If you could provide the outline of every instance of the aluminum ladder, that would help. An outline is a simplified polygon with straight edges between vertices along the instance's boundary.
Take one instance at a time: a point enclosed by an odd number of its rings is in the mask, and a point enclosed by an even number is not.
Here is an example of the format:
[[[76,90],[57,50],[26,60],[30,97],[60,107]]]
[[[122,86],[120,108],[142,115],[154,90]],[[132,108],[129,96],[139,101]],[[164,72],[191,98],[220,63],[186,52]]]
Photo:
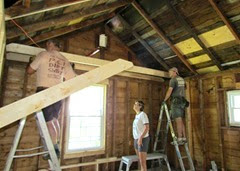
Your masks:
[[[40,111],[36,113],[36,120],[40,135],[44,146],[28,149],[17,149],[26,121],[26,117],[21,119],[19,125],[19,126],[14,139],[13,144],[10,151],[8,155],[7,161],[5,166],[4,171],[10,171],[13,160],[13,159],[20,158],[31,157],[39,155],[48,154],[50,155],[50,159],[48,160],[50,168],[50,170],[59,171],[61,171],[60,164],[59,162],[50,136],[42,111]],[[16,155],[16,152],[27,152],[39,149],[42,149],[40,148],[48,149],[45,151],[36,153],[20,155]]]
[[[174,145],[179,163],[182,171],[186,171],[183,161],[183,159],[188,159],[189,167],[190,165],[190,170],[188,171],[195,171],[194,165],[188,148],[188,143],[178,143],[177,138],[174,132],[173,126],[171,120],[168,108],[165,102],[161,105],[160,112],[160,113],[158,121],[157,130],[155,136],[154,146],[153,151],[156,152],[166,153],[167,138],[169,129],[170,127],[170,130],[173,141],[171,144]],[[182,156],[179,147],[179,145],[183,145],[185,150],[186,156]],[[163,114],[165,110],[166,118],[167,119],[163,119]]]

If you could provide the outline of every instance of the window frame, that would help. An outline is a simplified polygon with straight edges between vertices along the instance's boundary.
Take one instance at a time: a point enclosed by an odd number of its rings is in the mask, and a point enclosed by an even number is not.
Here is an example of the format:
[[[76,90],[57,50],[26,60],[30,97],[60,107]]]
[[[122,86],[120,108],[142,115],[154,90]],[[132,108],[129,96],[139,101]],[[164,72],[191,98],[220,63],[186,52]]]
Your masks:
[[[86,150],[82,150],[70,151],[67,149],[68,147],[69,132],[70,126],[69,127],[70,118],[70,114],[69,107],[70,99],[68,99],[68,103],[66,105],[66,125],[65,129],[66,128],[64,132],[65,132],[65,136],[64,141],[65,139],[64,148],[64,159],[80,157],[95,155],[104,154],[106,149],[106,118],[107,96],[107,88],[108,82],[103,82],[105,83],[95,84],[90,86],[98,86],[103,87],[104,94],[103,95],[103,134],[103,138],[102,142],[103,144],[102,148],[92,150],[90,149]]]
[[[233,118],[232,120],[234,114],[233,111],[233,109],[237,109],[235,108],[234,108],[232,103],[233,101],[232,102],[232,97],[234,97],[234,95],[239,94],[240,96],[240,90],[230,90],[226,92],[227,96],[227,105],[228,111],[227,109],[228,113],[228,123],[230,127],[240,127],[240,122],[234,122]]]

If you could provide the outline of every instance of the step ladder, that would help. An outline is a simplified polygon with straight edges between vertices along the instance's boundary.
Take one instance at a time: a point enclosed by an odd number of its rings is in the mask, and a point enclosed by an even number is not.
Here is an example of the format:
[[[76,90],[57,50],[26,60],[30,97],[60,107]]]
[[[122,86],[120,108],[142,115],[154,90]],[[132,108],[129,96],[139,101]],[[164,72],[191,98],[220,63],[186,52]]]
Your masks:
[[[10,151],[8,155],[7,161],[5,166],[4,171],[10,171],[13,160],[13,159],[20,158],[31,157],[40,155],[49,154],[50,155],[50,159],[48,161],[50,168],[50,170],[59,171],[61,171],[60,164],[59,162],[50,136],[42,111],[40,111],[36,113],[36,120],[40,135],[44,146],[28,149],[17,149],[26,121],[26,117],[20,120],[19,127],[17,131],[14,139],[13,144]],[[21,155],[16,155],[16,152],[27,152],[39,149],[40,149],[43,148],[47,150],[45,151],[36,153]]]
[[[166,149],[168,133],[170,127],[170,130],[173,141],[171,144],[174,145],[179,163],[182,171],[184,171],[186,170],[184,166],[183,159],[188,159],[189,167],[190,165],[190,170],[188,171],[195,171],[195,169],[193,163],[188,147],[188,142],[179,144],[177,140],[177,138],[174,132],[173,126],[171,120],[168,108],[165,102],[161,106],[160,112],[157,129],[155,136],[155,139],[153,151],[156,152],[166,153]],[[183,145],[185,150],[186,156],[182,156],[179,147],[179,145]],[[163,114],[165,110],[166,117],[164,121]]]

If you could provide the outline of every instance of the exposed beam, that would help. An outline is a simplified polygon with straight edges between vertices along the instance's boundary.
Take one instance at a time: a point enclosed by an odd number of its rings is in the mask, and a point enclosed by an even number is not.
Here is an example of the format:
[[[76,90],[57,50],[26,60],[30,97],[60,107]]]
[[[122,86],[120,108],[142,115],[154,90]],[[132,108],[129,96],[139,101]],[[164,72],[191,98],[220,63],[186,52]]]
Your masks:
[[[104,5],[106,4],[96,6],[96,7],[82,11],[79,11],[64,15],[60,17],[59,16],[46,20],[32,24],[24,26],[22,26],[24,30],[28,33],[30,33],[42,30],[47,28],[52,27],[69,22],[73,20],[85,17],[87,17],[100,13],[114,9],[121,7],[125,5],[129,4],[130,1],[128,0],[123,0],[121,1],[117,1],[110,4]],[[11,39],[25,34],[22,31],[15,27],[7,30],[7,39]]]
[[[77,2],[73,2],[69,3],[56,6],[40,10],[36,11],[35,11],[21,15],[12,17],[10,17],[6,15],[5,20],[6,21],[8,21],[12,19],[16,19],[29,16],[45,12],[58,9],[66,7],[75,5],[83,3],[88,1],[92,1],[90,0],[78,0]]]
[[[115,15],[114,13],[110,13],[110,14],[105,15],[92,19],[87,20],[74,25],[69,26],[62,28],[56,29],[52,31],[41,34],[34,37],[33,36],[33,40],[37,43],[40,42],[63,35],[89,26],[100,23],[106,20],[111,18]],[[23,43],[21,44],[31,45],[34,43],[30,40],[26,40],[20,43]]]
[[[90,66],[96,66],[98,67],[108,63],[111,62],[111,61],[94,58],[89,57],[85,56],[72,54],[68,53],[61,52],[70,62],[78,64],[82,64]],[[17,53],[22,54],[33,56],[35,56],[42,51],[45,49],[29,46],[19,44],[11,43],[6,46],[6,51],[9,52]],[[142,74],[159,77],[169,78],[169,76],[168,72],[152,69],[141,67],[135,66],[130,69],[129,68],[126,72]]]
[[[223,21],[234,36],[238,43],[240,43],[240,33],[239,35],[237,31],[227,18],[219,8],[216,3],[215,0],[208,0],[212,6],[213,8],[219,16]]]
[[[153,48],[148,45],[145,40],[144,41],[141,37],[136,31],[132,30],[131,30],[131,26],[119,15],[118,16],[119,18],[127,28],[128,29],[130,30],[132,31],[131,32],[136,39],[140,42],[153,57],[167,70],[169,69],[169,67],[163,59],[155,52]]]
[[[165,0],[166,3],[168,7],[172,12],[178,20],[188,32],[195,40],[201,47],[205,53],[207,53],[210,58],[211,58],[213,63],[220,69],[218,70],[223,70],[223,69],[220,63],[216,58],[215,55],[217,54],[213,54],[213,52],[204,45],[204,44],[198,36],[194,29],[191,28],[191,27],[186,21],[183,17],[178,11],[175,7],[176,6],[173,6],[169,0]]]
[[[136,1],[135,2],[134,0],[132,4],[135,8],[149,24],[156,32],[162,39],[173,51],[178,57],[185,65],[189,70],[196,74],[198,73],[195,70],[189,63],[185,58],[174,45],[170,40],[170,39],[165,36],[163,32],[163,31],[160,30],[160,29],[153,21],[148,15]]]
[[[130,52],[135,58],[137,57],[134,51],[123,42],[107,25],[105,25],[105,27],[107,30],[111,35],[112,36],[124,45],[124,48]]]
[[[109,63],[93,70],[78,76],[65,82],[49,88],[43,91],[27,97],[4,107],[0,108],[0,128],[1,128],[14,122],[33,113],[38,111],[47,106],[65,98],[75,92],[91,85],[97,83],[117,74],[123,71],[132,67],[133,65],[131,62],[122,60],[121,58],[117,60]]]

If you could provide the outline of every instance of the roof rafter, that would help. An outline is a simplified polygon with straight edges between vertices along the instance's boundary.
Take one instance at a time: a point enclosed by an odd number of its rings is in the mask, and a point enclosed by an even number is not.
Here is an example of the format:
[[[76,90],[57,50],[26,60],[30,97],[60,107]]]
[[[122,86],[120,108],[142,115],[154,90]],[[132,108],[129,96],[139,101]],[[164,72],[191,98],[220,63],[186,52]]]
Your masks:
[[[166,3],[168,7],[179,21],[183,26],[191,35],[195,40],[201,47],[205,53],[207,53],[210,58],[211,58],[215,65],[217,65],[217,66],[220,70],[224,70],[223,69],[220,63],[216,58],[212,51],[206,47],[199,37],[198,36],[197,34],[186,21],[184,18],[178,11],[171,3],[169,0],[165,0]]]
[[[43,9],[31,12],[16,16],[11,17],[7,16],[5,16],[5,21],[8,21],[12,19],[16,19],[29,16],[45,12],[58,9],[74,5],[80,4],[91,0],[80,0],[82,1],[77,1],[76,3],[76,1],[65,4],[63,4],[56,6]]]
[[[166,37],[164,33],[160,29],[146,13],[139,4],[135,1],[134,0],[132,4],[135,8],[141,15],[149,24],[156,32],[161,39],[169,46],[178,57],[185,65],[189,70],[196,74],[197,74],[196,70],[193,68],[185,58],[173,44],[169,39],[170,38]]]
[[[220,9],[217,5],[215,1],[216,0],[208,0],[212,6],[214,10],[215,10],[218,15],[223,21],[231,32],[237,41],[239,44],[240,42],[240,36],[237,31],[230,22]]]
[[[38,35],[34,37],[33,36],[33,40],[37,43],[40,42],[53,38],[69,33],[83,28],[86,27],[103,22],[104,21],[111,18],[116,14],[112,13],[109,13],[111,14],[103,15],[101,16],[96,18],[87,20],[74,25],[69,26],[67,27],[61,28],[48,32]],[[30,40],[26,40],[22,42],[22,44],[31,45],[34,43]]]
[[[141,37],[136,31],[132,30],[130,25],[124,20],[122,16],[118,15],[117,15],[119,18],[127,28],[127,29],[131,30],[131,32],[136,39],[140,42],[153,57],[167,70],[169,69],[169,67],[163,59],[155,52],[153,48],[148,45],[146,41],[141,38]]]
[[[55,26],[66,23],[78,18],[91,16],[96,14],[118,8],[126,5],[130,3],[132,1],[127,0],[123,0],[121,1],[117,1],[110,4],[107,4],[99,5],[93,8],[82,11],[79,11],[64,15],[61,17],[58,16],[50,19],[32,24],[24,26],[23,27],[24,30],[28,33],[30,33],[42,30],[48,28],[52,26]],[[20,29],[13,27],[15,28],[8,29],[7,32],[7,39],[9,39],[17,37],[24,34],[24,33],[19,30]]]

